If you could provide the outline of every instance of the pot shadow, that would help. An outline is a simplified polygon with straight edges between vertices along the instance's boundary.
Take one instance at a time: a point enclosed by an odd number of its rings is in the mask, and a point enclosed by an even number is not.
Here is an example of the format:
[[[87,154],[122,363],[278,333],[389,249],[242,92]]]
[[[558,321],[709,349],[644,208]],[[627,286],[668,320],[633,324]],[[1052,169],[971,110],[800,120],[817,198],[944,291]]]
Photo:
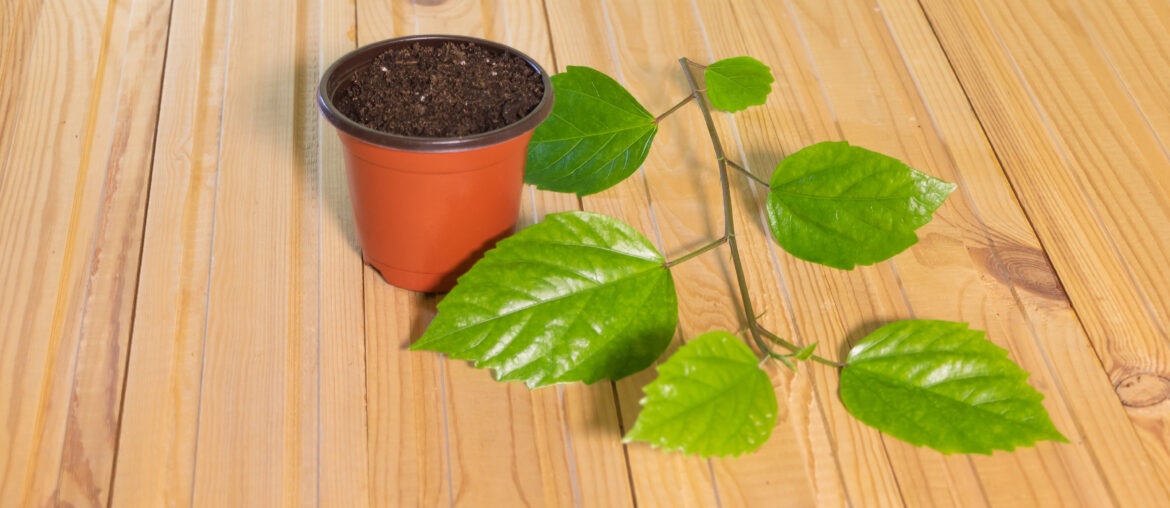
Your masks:
[[[353,252],[360,253],[349,193],[342,147],[334,129],[319,113],[316,102],[316,90],[323,67],[313,59],[302,58],[292,63],[276,60],[265,62],[251,71],[259,77],[257,85],[233,89],[248,96],[236,103],[251,106],[249,131],[254,133],[258,145],[253,148],[272,155],[273,162],[290,161],[295,199],[300,199],[303,205],[315,205],[320,212],[320,231],[334,230],[343,234],[346,243]]]

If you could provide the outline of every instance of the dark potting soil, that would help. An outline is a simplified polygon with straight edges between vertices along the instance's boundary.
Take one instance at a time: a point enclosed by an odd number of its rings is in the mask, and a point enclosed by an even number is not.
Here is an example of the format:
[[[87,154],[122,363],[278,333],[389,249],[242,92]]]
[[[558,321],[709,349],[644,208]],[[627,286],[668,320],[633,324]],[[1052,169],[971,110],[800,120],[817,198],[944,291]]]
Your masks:
[[[415,45],[387,51],[376,57],[372,65],[357,72],[353,80],[342,92],[336,104],[342,114],[372,129],[394,134],[419,137],[456,137],[482,133],[508,125],[522,118],[534,109],[544,96],[541,76],[522,59],[514,55],[473,44],[448,42],[440,46]]]

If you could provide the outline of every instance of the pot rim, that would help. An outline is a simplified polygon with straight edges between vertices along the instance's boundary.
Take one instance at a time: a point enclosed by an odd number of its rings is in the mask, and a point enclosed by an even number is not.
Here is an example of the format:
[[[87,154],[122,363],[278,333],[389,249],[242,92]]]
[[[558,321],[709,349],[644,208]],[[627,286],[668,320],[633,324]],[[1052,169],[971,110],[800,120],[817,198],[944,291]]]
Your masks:
[[[528,55],[512,47],[496,42],[468,36],[432,34],[399,37],[375,42],[353,50],[334,61],[322,75],[317,92],[317,102],[322,115],[339,130],[364,142],[393,149],[416,152],[448,152],[469,150],[499,144],[529,132],[546,119],[551,112],[554,100],[554,95],[549,75],[541,65]],[[388,133],[369,128],[345,116],[335,107],[332,96],[340,85],[347,82],[354,72],[372,62],[373,58],[390,48],[415,42],[436,45],[446,42],[467,42],[510,53],[521,58],[540,74],[544,88],[544,95],[536,107],[520,120],[494,130],[467,136],[442,138],[406,136]]]

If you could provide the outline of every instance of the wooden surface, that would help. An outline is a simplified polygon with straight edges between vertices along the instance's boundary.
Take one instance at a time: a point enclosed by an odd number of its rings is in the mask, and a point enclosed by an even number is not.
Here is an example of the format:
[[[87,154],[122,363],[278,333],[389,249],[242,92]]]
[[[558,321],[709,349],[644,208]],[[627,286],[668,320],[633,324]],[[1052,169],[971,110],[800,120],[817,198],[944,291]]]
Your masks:
[[[7,0],[0,13],[0,506],[814,506],[1166,506],[1170,497],[1170,5],[1166,0],[515,0],[503,2],[460,0]],[[911,317],[969,321],[1028,370],[1058,428],[1072,441],[988,456],[946,456],[884,436],[849,417],[836,397],[837,372],[810,364],[796,373],[771,367],[782,415],[771,440],[755,455],[708,461],[619,443],[653,370],[616,382],[530,390],[436,355],[405,351],[434,315],[437,297],[392,288],[360,261],[338,139],[312,103],[317,79],[327,64],[358,45],[413,33],[458,33],[498,40],[528,52],[550,70],[586,64],[618,77],[652,112],[663,112],[686,93],[677,57],[706,61],[747,53],[770,65],[777,80],[766,106],[716,118],[731,156],[764,178],[782,157],[816,141],[842,139],[901,158],[918,169],[960,185],[913,248],[887,262],[846,272],[797,261],[768,239],[761,190],[739,177],[732,186],[749,284],[767,326],[801,344],[816,341],[830,357],[886,321]],[[714,238],[722,228],[718,179],[701,118],[692,105],[666,120],[644,168],[612,190],[585,199],[527,189],[521,208],[523,225],[563,210],[594,210],[629,221],[672,258]],[[707,330],[743,328],[727,256],[712,253],[675,268],[681,314],[676,345]]]

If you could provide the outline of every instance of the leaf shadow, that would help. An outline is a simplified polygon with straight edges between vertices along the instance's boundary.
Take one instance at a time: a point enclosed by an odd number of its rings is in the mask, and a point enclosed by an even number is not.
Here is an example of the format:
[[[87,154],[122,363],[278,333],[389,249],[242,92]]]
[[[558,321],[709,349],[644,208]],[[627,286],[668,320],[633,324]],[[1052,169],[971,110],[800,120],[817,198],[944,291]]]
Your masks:
[[[735,169],[730,168],[732,185],[736,188],[742,200],[741,204],[746,214],[752,218],[751,222],[753,227],[767,238],[771,238],[771,234],[766,217],[766,204],[768,189]],[[786,155],[777,151],[756,149],[747,151],[747,161],[738,161],[754,175],[765,181],[769,181],[773,170],[776,166]]]
[[[420,338],[433,320],[437,313],[437,305],[446,295],[446,293],[412,293],[411,298],[415,299],[414,304],[415,311],[410,316],[409,332],[400,345],[401,350],[408,350],[412,344]],[[406,290],[395,290],[398,291],[408,291]]]
[[[610,394],[595,393],[594,400],[608,400],[613,404],[614,411],[601,410],[592,412],[588,422],[591,429],[602,432],[616,431],[620,440],[633,427],[642,409],[641,400],[645,395],[645,387],[658,377],[657,367],[667,360],[684,344],[681,331],[677,330],[675,336],[666,349],[652,365],[617,381],[610,380],[587,385],[589,390],[605,390]]]
[[[851,349],[864,338],[878,329],[892,322],[888,320],[872,320],[867,320],[856,326],[848,333],[840,344],[837,353],[838,361],[845,362]]]

